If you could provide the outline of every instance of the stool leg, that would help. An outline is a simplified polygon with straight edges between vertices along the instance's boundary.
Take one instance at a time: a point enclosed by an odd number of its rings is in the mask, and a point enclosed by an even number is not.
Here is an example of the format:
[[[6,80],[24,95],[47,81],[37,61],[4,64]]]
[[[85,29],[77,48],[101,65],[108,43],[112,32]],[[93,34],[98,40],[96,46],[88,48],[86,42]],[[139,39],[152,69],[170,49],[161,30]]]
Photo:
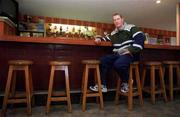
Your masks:
[[[27,65],[25,68],[25,80],[26,84],[25,82],[26,86],[26,92],[27,106],[27,111],[30,116],[32,114],[31,105],[31,98],[30,87],[29,74],[29,69]]]
[[[70,92],[69,79],[68,67],[66,65],[65,70],[65,75],[66,89],[67,98],[68,108],[68,112],[72,112],[71,100],[70,96]]]
[[[167,98],[166,94],[165,85],[164,79],[162,65],[159,70],[160,79],[161,87],[162,92],[164,97],[165,102],[167,102]]]
[[[180,66],[178,64],[177,67],[176,71],[177,77],[177,86],[180,87]]]
[[[33,86],[32,73],[31,69],[29,67],[29,74],[30,82],[30,86],[31,98],[33,95]]]
[[[144,88],[144,84],[146,75],[146,68],[143,68],[142,79],[141,85],[142,89]]]
[[[97,73],[96,71],[97,76],[98,88],[100,101],[100,108],[103,109],[104,107],[103,101],[103,97],[101,88],[101,84],[100,73],[99,66],[96,66],[96,69]]]
[[[13,77],[12,81],[11,92],[10,97],[14,97],[16,93],[16,70],[14,70],[13,73],[12,77]]]
[[[16,94],[16,70],[13,70],[12,77],[11,86],[9,87],[11,87],[9,95],[9,98],[15,98]],[[10,106],[10,108],[13,108],[14,104],[12,103]]]
[[[83,72],[82,78],[81,91],[83,91],[84,87],[85,78],[83,77],[85,77],[86,69],[84,69]]]
[[[55,66],[51,66],[51,70],[49,82],[48,94],[47,101],[46,110],[46,114],[48,114],[50,109],[51,97],[52,95],[53,83],[54,78]]]
[[[116,91],[115,98],[115,104],[119,104],[119,94],[121,81],[120,78],[118,78],[117,83]]]
[[[84,84],[83,89],[83,94],[82,107],[82,111],[84,112],[86,108],[86,99],[87,95],[86,97],[87,91],[88,77],[88,71],[89,67],[88,69],[87,65],[85,65],[85,73],[83,77],[84,78],[84,82],[83,86]]]
[[[152,104],[155,104],[155,67],[153,66],[152,65],[150,69],[150,73],[151,77],[150,75],[151,79],[151,98]]]
[[[97,75],[97,70],[95,70],[94,75],[94,80],[95,84],[98,84],[97,78],[98,80]],[[99,97],[96,97],[96,103],[99,104]]]
[[[83,91],[84,87],[84,83],[85,79],[84,76],[85,78],[86,69],[84,69],[83,72],[82,78],[81,89],[81,93],[82,91],[80,99],[80,103],[82,103],[83,93],[84,89]]]
[[[132,110],[133,106],[132,102],[133,104],[133,83],[132,79],[133,81],[132,74],[132,69],[133,71],[132,66],[130,66],[130,67],[129,71],[130,69],[129,74],[129,79],[128,83],[129,85],[128,98],[128,110]]]
[[[9,68],[7,81],[5,91],[4,99],[3,102],[2,111],[1,115],[2,113],[2,116],[4,116],[7,108],[8,98],[9,96],[11,83],[13,71],[13,66],[10,66]]]
[[[169,65],[168,69],[169,67],[169,91],[170,99],[172,102],[173,98],[173,66],[171,65]]]
[[[136,80],[138,91],[140,102],[141,107],[143,105],[143,101],[142,90],[140,80],[139,70],[138,66],[136,66],[135,71],[136,76]]]

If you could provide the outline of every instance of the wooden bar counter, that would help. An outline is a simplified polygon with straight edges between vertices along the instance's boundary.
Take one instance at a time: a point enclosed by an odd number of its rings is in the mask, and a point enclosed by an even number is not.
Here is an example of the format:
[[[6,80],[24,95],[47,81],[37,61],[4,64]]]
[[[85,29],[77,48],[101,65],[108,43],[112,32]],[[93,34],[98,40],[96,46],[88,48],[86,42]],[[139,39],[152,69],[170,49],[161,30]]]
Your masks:
[[[49,78],[50,72],[50,67],[48,64],[49,61],[54,60],[67,60],[72,62],[72,64],[69,71],[70,75],[70,88],[73,90],[80,90],[82,78],[83,65],[81,64],[81,60],[86,59],[98,59],[102,56],[111,53],[111,42],[103,42],[99,45],[95,44],[93,40],[78,39],[74,38],[73,39],[67,38],[54,38],[46,37],[48,38],[38,37],[40,38],[33,37],[29,37],[9,36],[1,35],[0,38],[0,91],[4,92],[8,69],[8,60],[19,59],[25,59],[34,61],[34,64],[32,66],[32,73],[34,89],[35,91],[39,91],[43,90],[47,91],[48,87]],[[157,60],[161,61],[166,60],[180,60],[180,46],[156,45],[145,45],[145,48],[143,52],[141,57],[141,61],[153,60]],[[108,79],[108,87],[113,88],[116,86],[116,79],[112,78],[112,74],[110,72]],[[64,87],[64,79],[60,77],[57,77],[55,83],[55,88],[59,88]],[[22,86],[17,85],[17,88],[21,89]],[[17,74],[21,77],[23,75]],[[21,81],[20,77],[18,81]]]

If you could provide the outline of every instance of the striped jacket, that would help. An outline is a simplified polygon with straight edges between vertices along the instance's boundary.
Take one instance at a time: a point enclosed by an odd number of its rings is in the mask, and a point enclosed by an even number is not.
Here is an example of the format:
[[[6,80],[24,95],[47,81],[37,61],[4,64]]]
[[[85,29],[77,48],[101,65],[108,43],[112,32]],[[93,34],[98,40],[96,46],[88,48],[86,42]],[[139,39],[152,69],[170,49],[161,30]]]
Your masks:
[[[144,43],[145,37],[144,33],[138,29],[135,25],[129,24],[124,23],[124,25],[120,28],[122,29],[115,29],[115,30],[111,32],[111,34],[106,36],[102,38],[102,40],[107,41],[111,41],[113,45],[114,48],[117,49],[121,49],[125,48],[129,50],[132,54],[136,54],[140,52],[144,47]]]

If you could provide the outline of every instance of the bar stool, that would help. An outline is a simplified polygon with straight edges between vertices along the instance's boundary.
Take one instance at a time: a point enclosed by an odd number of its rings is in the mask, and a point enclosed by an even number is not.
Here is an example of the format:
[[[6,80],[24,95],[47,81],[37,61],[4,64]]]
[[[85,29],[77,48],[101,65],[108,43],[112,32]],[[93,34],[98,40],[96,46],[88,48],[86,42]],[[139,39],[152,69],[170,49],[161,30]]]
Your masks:
[[[89,97],[99,97],[100,103],[100,109],[103,109],[104,107],[103,101],[103,97],[101,89],[101,83],[100,74],[99,67],[100,61],[98,60],[82,60],[82,64],[84,64],[85,65],[83,73],[82,84],[82,94],[83,92],[82,96],[83,94],[82,103],[82,111],[85,111],[86,109],[86,98]],[[89,71],[90,69],[94,69],[94,73],[95,71],[94,76],[95,82],[98,86],[98,92],[92,92],[88,90],[87,91],[88,83],[88,79]]]
[[[67,101],[68,107],[68,112],[72,112],[71,100],[70,95],[69,77],[68,66],[72,63],[68,61],[50,61],[49,63],[51,66],[51,70],[49,83],[48,94],[46,109],[46,114],[48,114],[50,109],[50,106],[51,102],[63,101]],[[64,92],[57,93],[53,93],[53,87],[54,75],[56,70],[60,70],[65,72],[65,80],[66,90],[65,94]]]
[[[165,102],[167,102],[167,98],[165,89],[165,85],[164,81],[163,72],[162,64],[161,62],[153,61],[151,62],[145,62],[143,65],[142,81],[142,87],[143,91],[144,91],[151,94],[151,98],[152,104],[155,104],[155,94],[157,94],[162,93],[164,98]],[[150,72],[150,87],[144,87],[144,84],[146,76],[146,72],[149,68]],[[159,72],[160,88],[159,90],[158,87],[154,86],[156,85],[155,82],[155,71],[158,70]]]
[[[128,98],[128,110],[132,110],[133,106],[133,97],[135,96],[139,96],[140,104],[142,107],[143,103],[142,90],[140,81],[139,68],[139,62],[135,62],[130,64],[129,75],[129,79],[128,83],[129,87],[129,91],[126,93],[121,92],[120,89],[121,85],[121,81],[120,78],[118,78],[116,90],[115,103],[116,104],[120,103],[119,102],[119,99],[120,95],[127,96]],[[137,90],[134,89],[133,86],[135,80],[137,86]],[[133,77],[133,72],[134,70],[135,77]]]
[[[2,113],[4,116],[7,108],[7,104],[22,103],[27,103],[27,111],[28,115],[30,115],[32,114],[31,103],[31,99],[33,95],[33,93],[32,76],[30,67],[33,63],[32,61],[26,60],[10,60],[9,62],[8,60],[9,68],[7,80],[5,91],[5,94],[3,102],[2,111]],[[25,73],[25,87],[26,91],[25,92],[25,96],[21,94],[17,94],[15,93],[16,81],[16,71],[24,71]]]
[[[169,90],[170,99],[172,102],[173,98],[173,90],[180,90],[180,78],[179,80],[180,76],[180,67],[179,69],[180,62],[178,61],[163,61],[164,67],[164,71],[165,73],[165,68],[169,69],[168,70],[167,73],[168,71],[169,78],[168,76],[169,86],[165,87]],[[173,69],[175,69],[176,70],[177,82],[176,84],[178,85],[174,86],[174,82],[172,81],[174,81],[173,77],[174,73],[173,75]]]

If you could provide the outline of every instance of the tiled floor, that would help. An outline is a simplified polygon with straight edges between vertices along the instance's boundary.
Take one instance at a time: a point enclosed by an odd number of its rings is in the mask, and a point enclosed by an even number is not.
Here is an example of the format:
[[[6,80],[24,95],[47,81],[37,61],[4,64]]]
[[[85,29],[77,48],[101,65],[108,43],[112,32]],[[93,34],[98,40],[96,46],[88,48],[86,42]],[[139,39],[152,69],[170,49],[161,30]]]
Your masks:
[[[49,114],[47,116],[45,113],[45,106],[41,106],[33,107],[32,113],[32,117],[180,117],[180,98],[178,98],[173,101],[165,103],[161,100],[157,100],[155,105],[151,104],[149,99],[146,99],[144,102],[144,106],[141,107],[139,104],[138,99],[135,99],[133,111],[128,111],[127,108],[127,104],[125,100],[122,100],[119,105],[115,105],[113,101],[106,101],[104,104],[104,110],[99,110],[99,106],[97,104],[93,103],[88,103],[87,106],[87,110],[86,112],[82,112],[81,108],[81,104],[74,104],[72,105],[73,109],[73,112],[72,113],[68,113],[67,110],[67,106],[65,105],[55,105],[51,106],[51,109]],[[17,108],[19,109],[14,109],[12,110],[8,109],[7,116],[8,117],[26,117],[26,108]]]

